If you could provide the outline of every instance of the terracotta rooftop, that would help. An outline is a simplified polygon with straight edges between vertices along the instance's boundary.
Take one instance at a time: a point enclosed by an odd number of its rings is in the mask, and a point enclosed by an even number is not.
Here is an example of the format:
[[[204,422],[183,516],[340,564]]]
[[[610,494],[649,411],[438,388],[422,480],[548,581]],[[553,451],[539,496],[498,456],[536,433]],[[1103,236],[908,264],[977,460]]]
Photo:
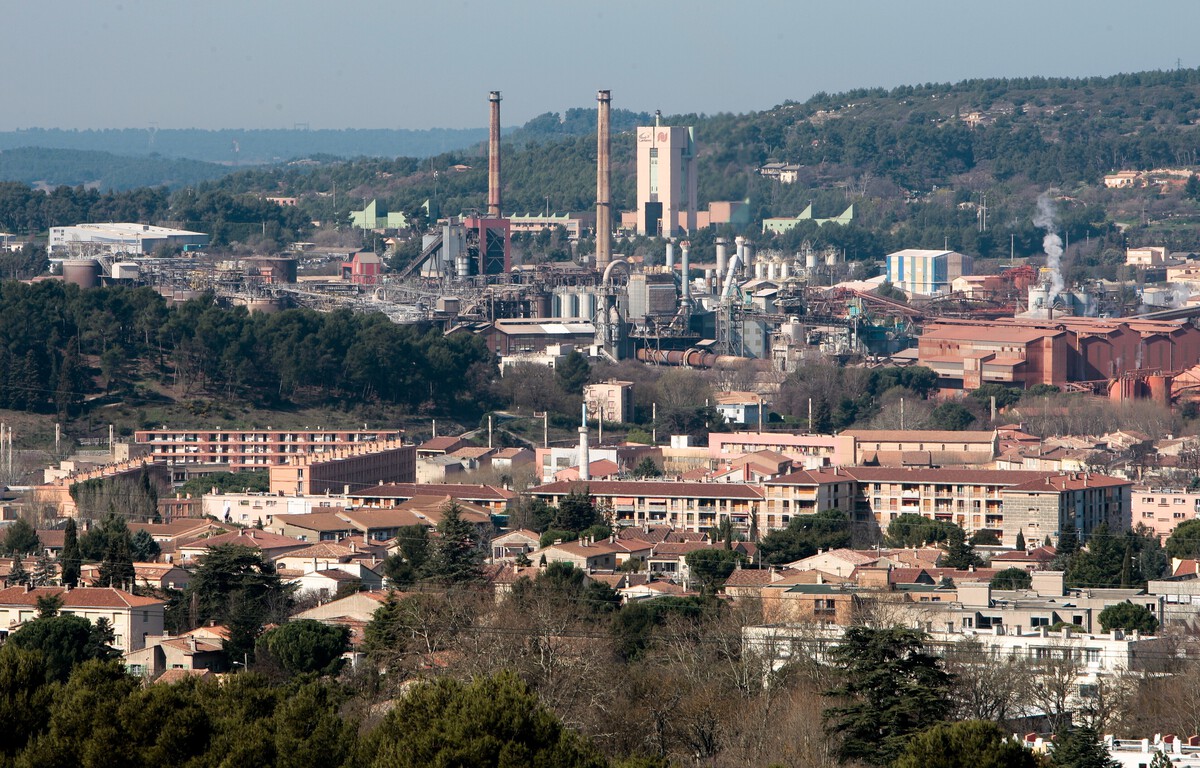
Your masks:
[[[283,549],[289,547],[298,549],[308,545],[296,539],[271,533],[266,531],[253,529],[246,529],[216,536],[189,543],[183,549],[209,548],[226,544],[244,546],[261,550]]]
[[[563,495],[586,488],[591,495],[608,496],[639,496],[695,498],[761,499],[762,495],[755,487],[746,484],[631,480],[624,481],[555,482],[533,488],[529,491],[536,495]]]
[[[493,502],[507,501],[515,497],[514,492],[488,485],[443,483],[438,484],[394,483],[375,486],[352,494],[356,498],[412,498],[416,496],[448,496],[460,500],[479,500]]]
[[[1034,480],[1011,486],[1006,490],[1022,492],[1033,492],[1051,490],[1057,491],[1080,490],[1090,488],[1107,488],[1133,485],[1132,481],[1104,475],[1080,472],[1072,472],[1059,475],[1050,475],[1040,480]]]
[[[0,589],[0,605],[15,605],[36,606],[39,597],[56,596],[62,599],[62,607],[67,609],[78,608],[138,608],[159,605],[165,605],[165,601],[135,595],[115,588],[85,587],[72,588],[50,587],[27,588],[22,586]]]
[[[973,431],[929,430],[884,430],[848,429],[839,434],[852,436],[861,442],[902,442],[965,443],[991,443],[995,436],[993,431],[977,430]]]
[[[272,516],[273,525],[287,525],[317,532],[336,532],[353,530],[353,527],[346,520],[331,512],[314,512],[309,514],[281,514]]]

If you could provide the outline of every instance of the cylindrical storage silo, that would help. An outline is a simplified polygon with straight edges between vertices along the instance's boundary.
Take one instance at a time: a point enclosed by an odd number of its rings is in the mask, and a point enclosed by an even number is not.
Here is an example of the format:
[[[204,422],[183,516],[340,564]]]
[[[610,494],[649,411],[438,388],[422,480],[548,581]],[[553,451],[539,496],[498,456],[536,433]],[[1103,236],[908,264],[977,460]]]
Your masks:
[[[100,266],[94,259],[71,259],[62,261],[63,278],[65,282],[76,285],[82,288],[92,288],[99,284]]]

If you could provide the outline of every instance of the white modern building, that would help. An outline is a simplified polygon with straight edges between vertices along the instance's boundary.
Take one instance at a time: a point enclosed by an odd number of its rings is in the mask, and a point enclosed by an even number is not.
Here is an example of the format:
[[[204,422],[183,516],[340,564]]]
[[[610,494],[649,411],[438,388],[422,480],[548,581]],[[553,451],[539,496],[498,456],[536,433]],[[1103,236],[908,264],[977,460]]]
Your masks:
[[[209,242],[209,234],[136,223],[88,223],[71,226],[51,227],[49,231],[48,250],[51,257],[67,258],[83,256],[87,257],[110,254],[149,255],[161,247],[189,249],[206,247]]]
[[[972,271],[972,261],[970,257],[953,251],[914,249],[905,249],[886,256],[886,276],[888,282],[912,295],[931,296],[949,293],[953,281],[958,277],[970,275]]]

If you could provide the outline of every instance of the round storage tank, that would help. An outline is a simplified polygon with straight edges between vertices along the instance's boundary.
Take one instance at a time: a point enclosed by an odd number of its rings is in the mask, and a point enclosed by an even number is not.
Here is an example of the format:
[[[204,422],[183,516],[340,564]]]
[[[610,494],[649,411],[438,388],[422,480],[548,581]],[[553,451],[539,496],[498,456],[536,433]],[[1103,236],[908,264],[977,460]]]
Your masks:
[[[100,266],[94,259],[79,259],[75,260],[64,260],[62,264],[64,282],[77,285],[82,288],[92,288],[99,284]]]
[[[272,314],[280,312],[283,308],[282,300],[269,298],[254,298],[246,300],[246,306],[249,313],[253,313]]]
[[[810,251],[805,254],[805,264],[807,269],[812,270],[816,268],[817,264],[817,253]]]

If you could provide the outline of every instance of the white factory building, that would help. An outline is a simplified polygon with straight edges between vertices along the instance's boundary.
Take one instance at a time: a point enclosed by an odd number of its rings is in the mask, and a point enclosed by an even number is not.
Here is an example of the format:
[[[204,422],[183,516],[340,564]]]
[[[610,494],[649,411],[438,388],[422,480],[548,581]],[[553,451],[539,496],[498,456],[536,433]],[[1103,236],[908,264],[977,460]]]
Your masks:
[[[950,292],[952,282],[958,277],[971,275],[972,261],[970,257],[953,251],[913,249],[905,249],[886,256],[886,274],[888,282],[911,295],[922,296],[944,295]]]
[[[71,226],[51,227],[49,233],[49,255],[53,257],[94,256],[109,254],[147,255],[164,246],[186,249],[207,247],[210,237],[203,233],[135,223],[88,223]]]

